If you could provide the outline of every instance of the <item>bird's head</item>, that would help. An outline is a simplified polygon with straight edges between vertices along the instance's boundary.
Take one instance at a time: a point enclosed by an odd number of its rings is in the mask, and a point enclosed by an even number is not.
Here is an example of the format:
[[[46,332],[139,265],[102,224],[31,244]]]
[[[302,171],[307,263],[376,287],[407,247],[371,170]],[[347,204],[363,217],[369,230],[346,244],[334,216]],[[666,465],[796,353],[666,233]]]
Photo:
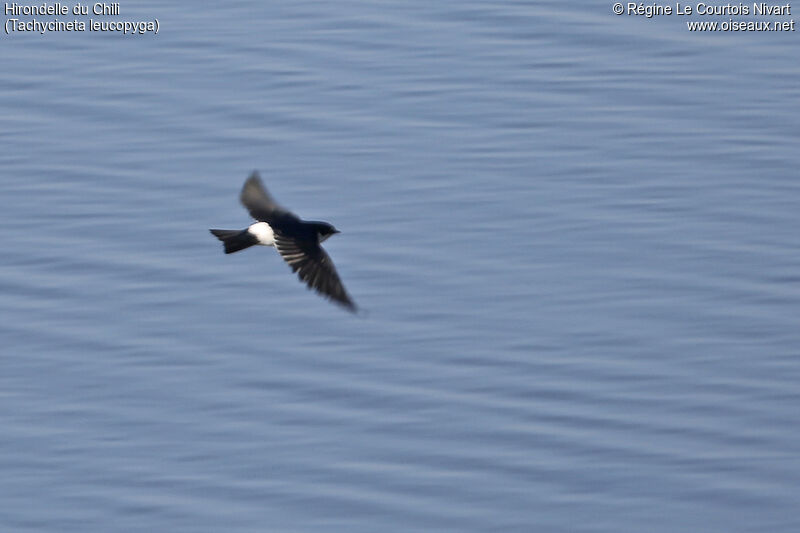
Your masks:
[[[337,233],[340,233],[340,231],[330,224],[323,222],[316,222],[315,225],[319,239],[319,243],[324,241],[331,236]]]

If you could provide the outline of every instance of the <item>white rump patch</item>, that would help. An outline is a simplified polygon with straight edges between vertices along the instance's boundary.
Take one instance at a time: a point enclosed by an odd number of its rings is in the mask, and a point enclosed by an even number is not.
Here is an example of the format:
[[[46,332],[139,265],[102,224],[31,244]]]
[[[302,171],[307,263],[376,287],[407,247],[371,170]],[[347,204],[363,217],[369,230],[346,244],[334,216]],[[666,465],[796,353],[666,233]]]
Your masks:
[[[248,232],[257,238],[259,245],[274,246],[274,233],[271,227],[265,222],[258,222],[248,226]]]

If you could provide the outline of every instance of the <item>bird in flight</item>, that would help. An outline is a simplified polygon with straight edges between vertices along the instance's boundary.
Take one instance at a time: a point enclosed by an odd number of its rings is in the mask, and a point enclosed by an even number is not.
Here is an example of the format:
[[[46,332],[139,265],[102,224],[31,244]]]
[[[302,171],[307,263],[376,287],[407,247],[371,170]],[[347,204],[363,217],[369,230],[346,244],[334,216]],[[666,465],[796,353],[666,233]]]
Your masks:
[[[302,281],[321,295],[342,306],[349,311],[356,312],[357,308],[345,289],[330,258],[320,244],[339,231],[329,223],[316,221],[304,221],[275,202],[265,188],[257,172],[253,172],[244,184],[240,196],[240,201],[257,222],[242,230],[233,230],[211,229],[211,233],[223,242],[225,254],[230,254],[256,245],[273,246]]]

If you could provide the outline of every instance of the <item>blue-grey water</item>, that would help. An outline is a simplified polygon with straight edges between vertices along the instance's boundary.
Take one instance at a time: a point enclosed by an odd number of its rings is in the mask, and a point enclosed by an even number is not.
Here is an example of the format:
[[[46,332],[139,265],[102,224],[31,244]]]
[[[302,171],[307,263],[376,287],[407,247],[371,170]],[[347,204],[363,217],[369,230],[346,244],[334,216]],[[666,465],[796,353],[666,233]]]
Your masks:
[[[160,20],[159,33],[134,36],[99,32],[13,33],[0,41],[0,532],[311,532],[322,531],[771,532],[800,532],[800,65],[797,33],[688,32],[684,17],[613,16],[610,2],[366,2],[164,2],[122,0],[118,20]],[[207,228],[242,228],[251,221],[238,202],[239,188],[252,169],[259,169],[275,198],[305,218],[332,221],[342,232],[325,245],[363,314],[355,317],[304,289],[273,249],[260,248],[226,256]]]

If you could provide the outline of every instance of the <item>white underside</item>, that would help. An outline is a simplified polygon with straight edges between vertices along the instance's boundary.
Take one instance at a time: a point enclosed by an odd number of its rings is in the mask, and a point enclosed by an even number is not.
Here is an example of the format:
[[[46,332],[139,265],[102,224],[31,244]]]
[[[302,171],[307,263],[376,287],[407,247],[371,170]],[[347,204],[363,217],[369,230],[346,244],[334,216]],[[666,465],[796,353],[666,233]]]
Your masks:
[[[258,244],[266,246],[274,246],[274,234],[272,228],[265,222],[258,222],[248,226],[248,233],[256,237]]]

